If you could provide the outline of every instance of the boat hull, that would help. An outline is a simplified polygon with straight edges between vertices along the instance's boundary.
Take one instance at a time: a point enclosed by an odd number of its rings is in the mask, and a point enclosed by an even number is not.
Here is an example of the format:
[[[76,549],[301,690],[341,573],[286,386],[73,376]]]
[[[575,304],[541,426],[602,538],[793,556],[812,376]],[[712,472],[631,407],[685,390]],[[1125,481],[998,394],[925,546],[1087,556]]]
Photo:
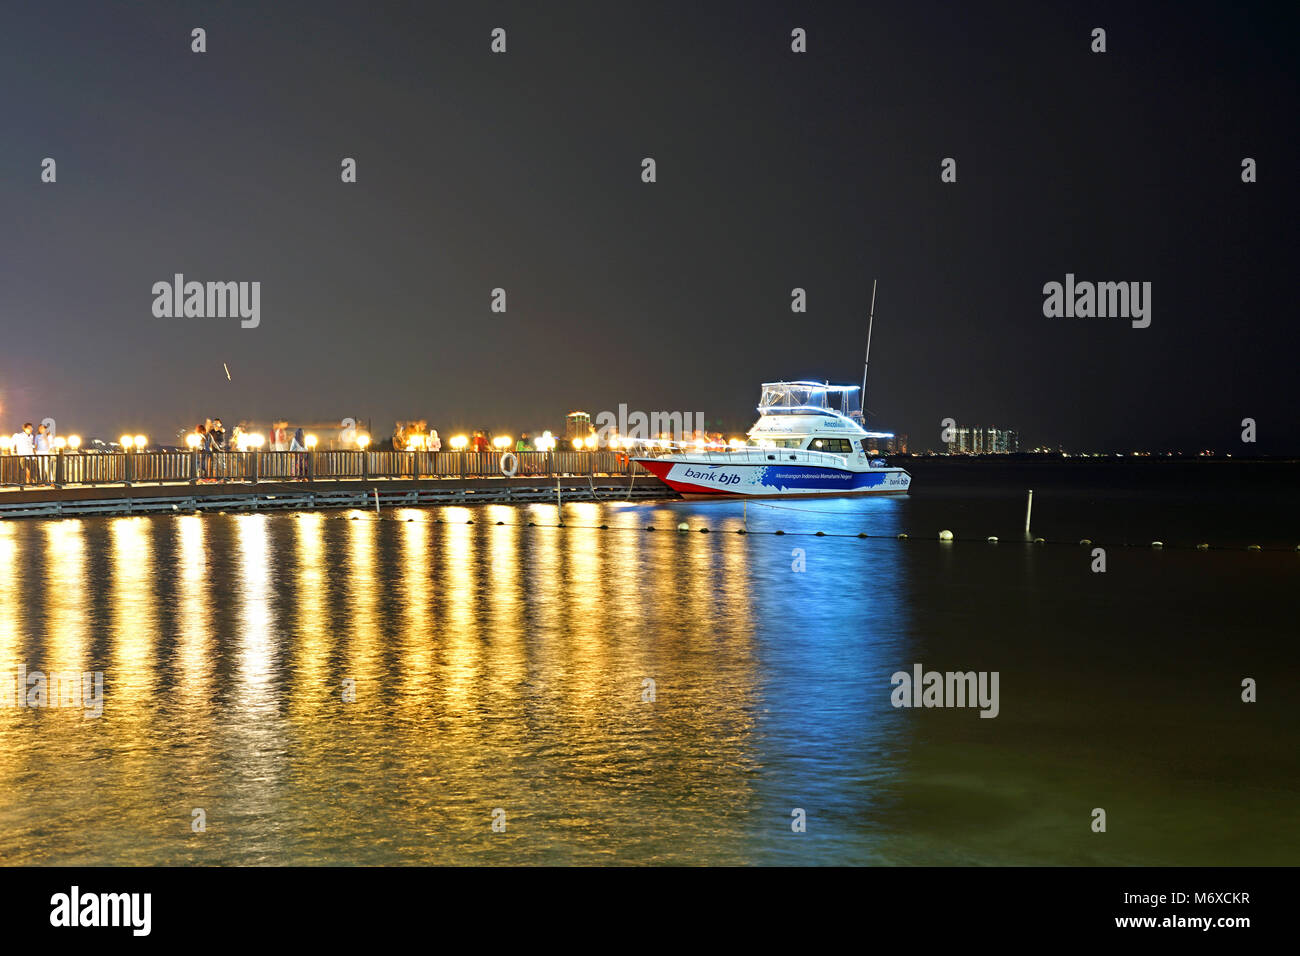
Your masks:
[[[682,496],[691,498],[716,497],[800,497],[858,495],[905,494],[910,489],[911,474],[900,468],[876,468],[860,471],[804,463],[771,465],[697,462],[666,458],[636,458],[637,462]]]

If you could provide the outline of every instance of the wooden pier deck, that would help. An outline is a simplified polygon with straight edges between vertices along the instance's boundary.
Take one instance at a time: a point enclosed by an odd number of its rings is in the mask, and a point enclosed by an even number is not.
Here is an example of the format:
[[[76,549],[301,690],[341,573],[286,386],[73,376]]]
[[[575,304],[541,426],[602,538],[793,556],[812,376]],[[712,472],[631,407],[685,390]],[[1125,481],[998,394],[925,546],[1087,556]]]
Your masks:
[[[194,453],[146,453],[0,457],[0,519],[150,513],[337,509],[458,504],[548,502],[575,501],[660,499],[676,497],[660,480],[625,457],[605,452],[577,453],[522,453],[506,456],[464,452],[434,453],[352,452],[293,453],[267,452],[220,453],[206,458]]]

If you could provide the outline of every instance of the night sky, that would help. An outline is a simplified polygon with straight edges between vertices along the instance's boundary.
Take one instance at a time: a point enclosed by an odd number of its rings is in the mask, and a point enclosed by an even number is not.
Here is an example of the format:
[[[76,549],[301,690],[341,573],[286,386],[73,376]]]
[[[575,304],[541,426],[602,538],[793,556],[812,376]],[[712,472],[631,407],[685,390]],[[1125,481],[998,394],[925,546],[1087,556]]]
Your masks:
[[[1296,407],[1297,35],[1281,4],[1076,4],[570,3],[97,3],[6,3],[0,16],[0,307],[6,344],[0,362],[0,429],[53,415],[62,434],[171,436],[209,415],[233,421],[370,419],[379,437],[399,418],[423,418],[439,429],[558,430],[570,408],[700,411],[739,430],[751,424],[760,382],[788,377],[859,381],[872,279],[880,279],[868,401],[872,427],[909,432],[913,450],[938,446],[941,419],[1018,428],[1030,445],[1300,453]],[[189,280],[262,282],[261,326],[242,330],[237,319],[154,318],[152,286],[179,271]],[[1070,272],[1083,280],[1152,282],[1152,326],[1136,330],[1123,318],[1045,318],[1042,287]],[[1241,418],[1258,420],[1259,445],[1240,444]],[[342,157],[357,158],[358,183],[340,182]],[[792,288],[807,289],[807,315],[790,313]],[[1092,28],[1106,28],[1108,53],[1090,53]],[[190,52],[193,27],[206,28],[208,53]],[[492,288],[506,288],[508,312],[489,311]],[[493,27],[508,31],[505,55],[489,51]],[[1258,161],[1258,183],[1241,182],[1242,158]],[[793,28],[807,30],[808,53],[790,52]],[[42,158],[57,160],[57,183],[40,182]],[[957,183],[939,181],[944,157],[957,159]],[[642,158],[656,159],[658,183],[641,182]]]

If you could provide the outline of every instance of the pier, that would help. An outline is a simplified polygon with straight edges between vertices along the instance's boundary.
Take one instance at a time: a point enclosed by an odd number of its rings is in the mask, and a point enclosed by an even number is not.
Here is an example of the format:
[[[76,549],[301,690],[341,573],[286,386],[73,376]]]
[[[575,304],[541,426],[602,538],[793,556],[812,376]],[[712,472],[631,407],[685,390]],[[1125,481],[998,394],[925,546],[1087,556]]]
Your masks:
[[[0,455],[0,519],[11,518],[175,512],[299,510],[451,504],[660,499],[676,496],[651,473],[613,451],[483,453],[460,451],[436,452],[345,451],[274,452],[256,451],[210,453],[166,452],[69,453],[27,456]]]

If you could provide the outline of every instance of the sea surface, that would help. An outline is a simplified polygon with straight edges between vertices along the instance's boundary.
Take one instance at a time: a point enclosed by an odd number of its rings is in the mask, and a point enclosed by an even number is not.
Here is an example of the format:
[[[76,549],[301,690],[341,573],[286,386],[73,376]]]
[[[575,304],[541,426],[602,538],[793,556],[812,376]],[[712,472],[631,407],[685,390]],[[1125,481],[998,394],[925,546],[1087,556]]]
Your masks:
[[[0,706],[0,864],[866,864],[1259,865],[1300,863],[1300,683],[1297,679],[1300,517],[1293,473],[1069,470],[918,469],[914,494],[905,497],[754,502],[581,503],[305,513],[0,521],[0,685],[17,670],[103,674],[102,715],[66,698],[59,708]],[[998,716],[984,719],[978,707],[893,707],[891,675],[922,669],[998,673]],[[1034,483],[1033,535],[1024,540],[1025,497]],[[1255,680],[1257,701],[1242,701],[1244,679]]]

